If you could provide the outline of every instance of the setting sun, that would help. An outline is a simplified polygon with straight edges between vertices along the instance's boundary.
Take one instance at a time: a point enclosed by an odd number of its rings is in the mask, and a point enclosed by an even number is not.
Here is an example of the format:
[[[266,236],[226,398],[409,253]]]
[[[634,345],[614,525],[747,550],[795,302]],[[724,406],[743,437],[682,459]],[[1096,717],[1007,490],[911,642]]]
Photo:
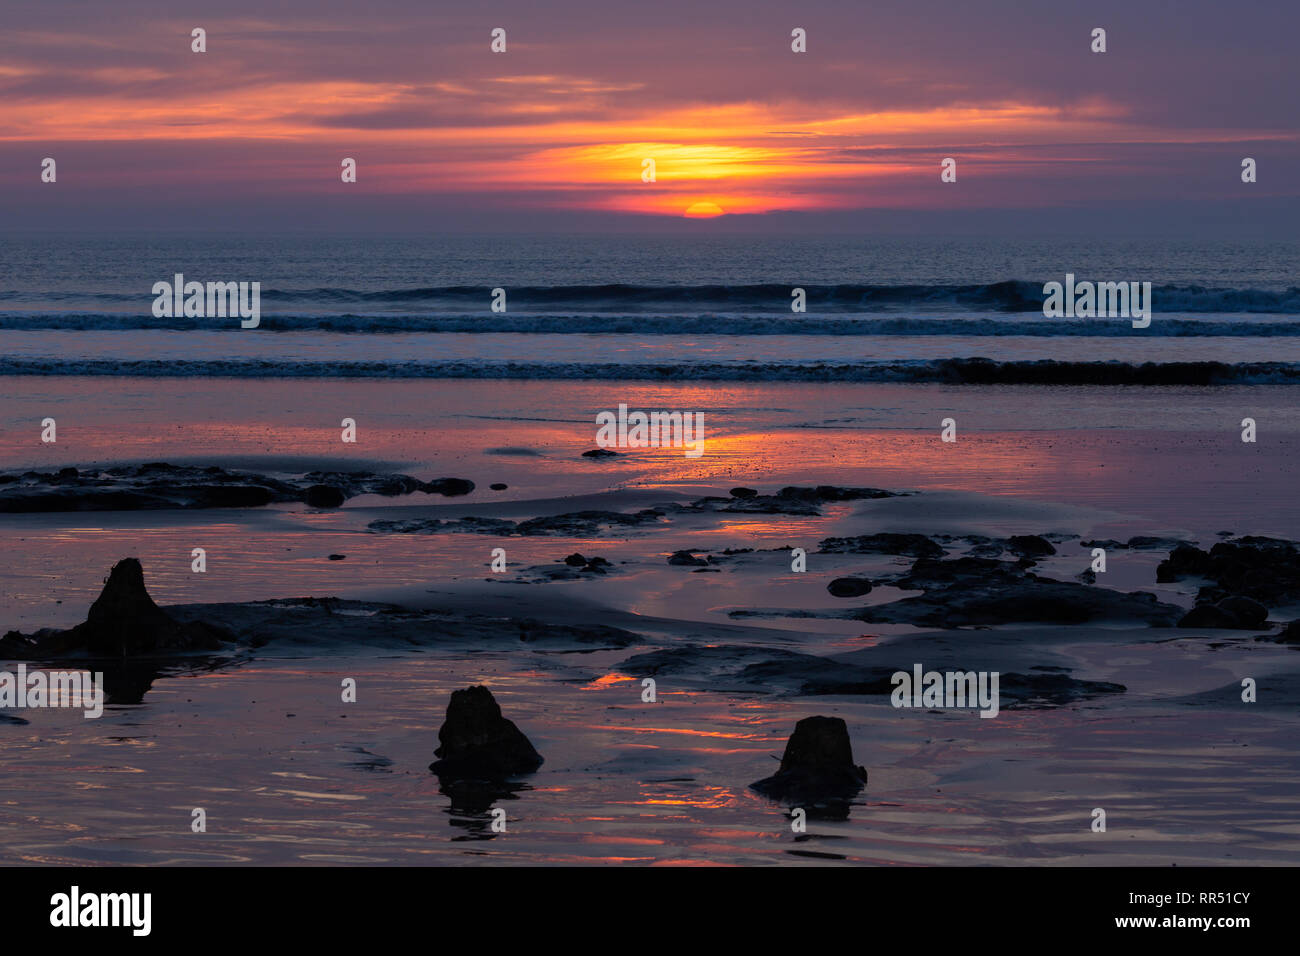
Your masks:
[[[684,216],[688,218],[714,218],[725,214],[724,210],[714,202],[706,201],[692,203],[685,211]]]

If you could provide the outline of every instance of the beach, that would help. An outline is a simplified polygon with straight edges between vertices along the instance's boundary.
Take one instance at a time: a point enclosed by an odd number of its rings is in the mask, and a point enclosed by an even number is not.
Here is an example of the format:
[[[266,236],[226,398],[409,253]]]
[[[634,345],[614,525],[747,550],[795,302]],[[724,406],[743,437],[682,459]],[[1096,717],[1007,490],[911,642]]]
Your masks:
[[[1293,646],[1266,639],[1295,609],[1270,608],[1271,628],[1229,630],[1172,626],[1195,603],[1199,580],[1156,581],[1173,541],[1209,546],[1230,536],[1300,537],[1287,489],[1299,422],[1291,386],[1145,388],[795,383],[280,380],[6,377],[4,473],[164,462],[289,477],[319,470],[472,480],[470,494],[361,494],[332,509],[289,502],[258,507],[8,513],[2,521],[0,626],[24,632],[77,625],[118,559],[138,556],[151,596],[169,612],[263,635],[213,655],[185,655],[119,673],[103,719],[48,708],[1,727],[13,766],[0,803],[0,846],[6,863],[417,864],[527,863],[1220,864],[1296,863],[1300,818],[1289,802],[1300,768],[1291,747],[1300,682]],[[887,534],[928,538],[946,556],[1001,553],[1012,536],[1047,536],[1056,553],[1036,558],[1033,575],[1073,583],[1093,559],[1086,542],[1113,541],[1099,584],[1118,593],[1149,592],[1168,612],[1160,625],[1109,608],[1095,621],[947,627],[844,615],[884,607],[917,592],[884,584],[918,559],[879,548],[839,550],[830,540]],[[484,683],[546,759],[484,806],[448,798],[427,768],[450,692]],[[842,717],[870,780],[845,819],[818,819],[794,834],[786,808],[747,789],[770,771],[796,721],[813,713]],[[1003,710],[990,721],[971,710],[899,709],[867,680],[915,665],[1003,673]],[[622,401],[634,408],[699,409],[707,426],[706,454],[693,460],[679,448],[633,449],[594,459],[595,414]],[[877,582],[870,594],[848,600],[828,594],[827,581],[853,574]],[[889,497],[831,500],[817,487],[879,489]],[[563,562],[571,554],[606,558],[608,570],[590,574]],[[43,445],[34,424],[48,413],[59,419],[59,442]],[[1261,423],[1258,443],[1240,441],[1245,414]],[[1260,682],[1258,703],[1240,701],[1241,677]],[[521,524],[581,512],[588,524]],[[599,517],[661,512],[626,527]],[[506,832],[492,830],[491,804],[507,809]],[[957,419],[957,442],[941,441],[940,420]],[[341,442],[342,418],[357,421],[357,443]],[[194,807],[206,810],[207,832],[188,829]],[[341,681],[356,680],[356,702],[341,702]],[[1107,831],[1089,829],[1096,807],[1106,808]],[[794,547],[807,550],[807,570],[791,570]],[[505,548],[506,571],[491,570],[493,548]],[[206,571],[192,571],[194,547],[206,550]],[[642,700],[644,678],[656,680],[656,702]],[[755,489],[756,511],[731,491]],[[686,550],[701,564],[669,563]],[[1123,546],[1138,535],[1164,544]]]

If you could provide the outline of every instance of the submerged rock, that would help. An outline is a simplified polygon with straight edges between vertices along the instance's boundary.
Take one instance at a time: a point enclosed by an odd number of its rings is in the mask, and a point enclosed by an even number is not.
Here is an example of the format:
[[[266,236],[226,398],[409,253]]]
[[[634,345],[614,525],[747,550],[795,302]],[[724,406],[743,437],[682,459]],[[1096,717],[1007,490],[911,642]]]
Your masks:
[[[893,497],[905,494],[872,488],[845,488],[834,486],[820,486],[812,487],[788,486],[771,495],[760,495],[756,490],[743,487],[732,488],[729,497],[713,496],[702,498],[685,505],[677,505],[673,510],[685,512],[738,513],[747,514],[777,514],[814,517],[822,514],[820,505],[830,503]]]
[[[907,492],[894,492],[882,489],[865,487],[844,487],[824,485],[814,487],[798,486],[789,486],[781,488],[775,495],[780,498],[794,499],[817,503],[878,499],[902,496],[907,496]]]
[[[542,764],[543,760],[526,736],[510,720],[503,717],[500,707],[486,686],[476,685],[452,693],[447,709],[445,721],[439,732],[440,745],[435,751],[436,761],[428,768],[444,779],[479,779],[496,780],[533,772]]]
[[[304,503],[313,508],[338,508],[346,501],[346,494],[340,489],[329,485],[317,484],[309,487],[304,493]]]
[[[419,483],[418,489],[428,494],[437,494],[448,497],[457,496],[463,496],[472,493],[475,488],[475,483],[467,479],[451,478],[440,478],[429,482]]]
[[[691,551],[685,550],[680,550],[673,553],[667,560],[668,565],[681,566],[701,566],[709,564],[706,559],[697,557]]]
[[[857,597],[870,593],[872,585],[868,579],[857,577],[845,577],[835,579],[828,584],[827,588],[830,594],[837,597]]]
[[[875,553],[904,555],[919,558],[940,558],[946,553],[944,548],[923,534],[911,533],[891,533],[887,532],[849,537],[834,537],[821,540],[819,550],[824,553]]]
[[[1022,557],[1033,558],[1053,555],[1057,553],[1055,547],[1043,537],[1036,535],[1013,535],[1007,539],[1007,549]]]
[[[162,461],[143,464],[117,466],[99,470],[63,469],[56,473],[29,472],[0,474],[0,512],[40,512],[258,507],[273,503],[306,502],[310,507],[335,508],[351,497],[364,494],[391,496],[408,495],[416,491],[447,496],[468,494],[475,486],[465,479],[444,478],[425,483],[408,475],[364,472],[315,472],[284,478],[212,466],[174,465]]]
[[[1190,546],[1189,542],[1180,539],[1151,536],[1132,536],[1125,543],[1114,539],[1104,539],[1082,540],[1079,543],[1081,547],[1090,549],[1099,547],[1108,550],[1114,550],[1171,551],[1181,546]]]
[[[788,741],[777,774],[749,785],[752,789],[770,798],[791,804],[846,800],[858,794],[866,784],[868,775],[864,768],[853,763],[851,743],[844,720],[838,717],[812,716],[800,720]]]
[[[664,516],[664,511],[656,509],[644,509],[632,514],[599,510],[592,510],[532,518],[517,522],[507,519],[471,516],[455,519],[422,518],[372,521],[366,528],[373,533],[428,534],[445,533],[477,533],[498,536],[514,535],[531,536],[552,535],[570,537],[592,537],[612,528],[632,528],[659,522]]]
[[[1107,620],[1140,620],[1151,626],[1172,626],[1183,615],[1182,608],[1161,602],[1149,592],[1126,593],[1070,581],[1062,581],[1030,574],[1023,562],[1012,563],[986,558],[967,557],[943,560],[919,558],[908,572],[887,582],[897,587],[925,593],[853,612],[853,618],[869,622],[909,623],[922,626],[950,628],[1036,622],[1070,624]]]

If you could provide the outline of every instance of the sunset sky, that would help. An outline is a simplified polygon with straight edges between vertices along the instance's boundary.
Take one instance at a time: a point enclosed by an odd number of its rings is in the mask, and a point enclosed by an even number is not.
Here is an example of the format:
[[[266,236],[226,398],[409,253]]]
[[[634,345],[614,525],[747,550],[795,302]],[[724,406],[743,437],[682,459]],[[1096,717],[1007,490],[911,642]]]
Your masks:
[[[1068,222],[1218,228],[1294,236],[1300,201],[1300,73],[1294,56],[1300,4],[1251,3],[810,2],[395,2],[66,2],[7,4],[0,18],[0,229],[76,227],[393,228],[700,228],[704,219],[752,228],[869,228],[961,222],[995,230]],[[1238,176],[1244,155],[1259,162],[1259,183],[1245,186]],[[940,160],[951,155],[958,164],[956,185],[939,182]],[[48,155],[58,162],[58,183],[40,183],[40,162]],[[342,157],[358,160],[358,183],[340,183]],[[206,28],[208,53],[190,52],[190,31]],[[807,30],[808,53],[790,52],[792,28]],[[1090,32],[1105,27],[1108,53],[1091,53]],[[493,27],[507,30],[507,53],[489,51]],[[645,157],[656,162],[657,183],[640,181]]]

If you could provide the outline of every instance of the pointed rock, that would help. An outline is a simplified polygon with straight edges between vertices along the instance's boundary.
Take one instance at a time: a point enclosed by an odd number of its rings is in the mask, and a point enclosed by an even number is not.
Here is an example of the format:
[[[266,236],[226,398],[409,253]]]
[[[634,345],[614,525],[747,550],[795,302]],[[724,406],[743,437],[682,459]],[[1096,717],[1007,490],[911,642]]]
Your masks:
[[[207,650],[220,648],[224,632],[200,623],[184,623],[177,621],[157,606],[145,588],[142,567],[137,558],[126,558],[114,565],[101,593],[89,610],[87,620],[61,635],[61,644],[102,656],[128,656],[165,650]]]
[[[499,705],[486,686],[476,685],[452,693],[447,709],[445,721],[438,734],[440,745],[435,751],[436,761],[428,768],[444,779],[466,779],[475,778],[497,780],[537,770],[543,760],[526,736],[508,719],[504,718]]]
[[[752,789],[775,800],[790,803],[848,800],[862,790],[867,780],[867,770],[853,763],[851,743],[844,720],[838,717],[812,716],[800,720],[788,741],[777,774],[749,785]]]

